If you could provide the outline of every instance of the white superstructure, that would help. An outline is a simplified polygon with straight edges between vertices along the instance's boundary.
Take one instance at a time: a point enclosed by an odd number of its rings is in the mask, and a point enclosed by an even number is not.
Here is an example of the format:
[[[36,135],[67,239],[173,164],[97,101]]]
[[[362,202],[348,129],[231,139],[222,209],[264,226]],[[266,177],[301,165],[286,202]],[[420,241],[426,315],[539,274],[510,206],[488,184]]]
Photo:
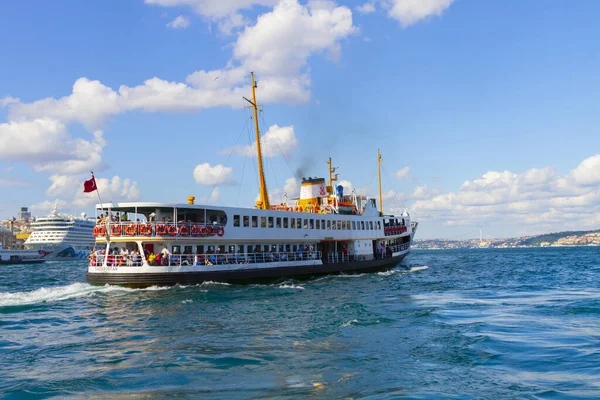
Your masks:
[[[94,245],[94,241],[93,231],[95,224],[95,220],[87,218],[84,213],[79,217],[68,215],[57,214],[56,206],[52,213],[45,217],[39,217],[30,225],[33,231],[24,244],[29,249],[39,250],[47,253],[45,260],[69,260],[86,259],[89,255]]]

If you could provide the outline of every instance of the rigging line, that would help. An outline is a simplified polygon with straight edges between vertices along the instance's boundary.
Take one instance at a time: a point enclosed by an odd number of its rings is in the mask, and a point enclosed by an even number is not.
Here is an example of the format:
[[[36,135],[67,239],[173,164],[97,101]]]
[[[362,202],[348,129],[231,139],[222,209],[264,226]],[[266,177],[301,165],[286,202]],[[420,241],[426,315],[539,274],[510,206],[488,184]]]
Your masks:
[[[275,143],[284,161],[290,170],[290,173],[291,171],[293,177],[295,177],[295,173],[291,167],[284,153],[279,145],[279,144],[276,140]],[[260,115],[262,119],[263,123],[264,126],[268,126],[268,125],[264,116],[264,113],[261,109]]]
[[[236,208],[239,204],[239,200],[241,192],[243,179],[245,169],[245,165],[247,160],[247,154],[245,154],[244,158],[243,167],[242,165],[241,179],[238,191],[238,195],[236,201]]]
[[[258,158],[252,150],[252,145],[253,141],[252,134],[249,128],[248,129],[248,143],[249,153],[251,154],[252,158]],[[258,176],[257,163],[252,163],[254,169],[254,173],[256,184],[257,192],[260,193],[260,184]],[[251,119],[253,118],[252,116]]]
[[[240,140],[242,134],[247,127],[250,119],[248,118],[247,118],[245,123],[241,130],[239,135],[234,146],[232,147],[226,162],[225,161],[225,166],[229,165],[229,162],[233,153],[236,149],[236,147]],[[212,186],[211,193],[212,194],[215,189],[218,185],[222,174],[225,168],[222,168],[216,180],[214,185]],[[208,202],[208,197],[207,200]]]
[[[398,208],[406,208],[406,207],[401,205],[398,198],[396,197],[398,196],[400,192],[396,190],[397,188],[392,184],[390,187],[394,194],[394,196],[392,196],[392,201],[396,206]],[[382,165],[382,170],[384,170],[385,175],[383,175],[386,182],[387,184],[389,181],[387,178],[388,174],[384,167]]]

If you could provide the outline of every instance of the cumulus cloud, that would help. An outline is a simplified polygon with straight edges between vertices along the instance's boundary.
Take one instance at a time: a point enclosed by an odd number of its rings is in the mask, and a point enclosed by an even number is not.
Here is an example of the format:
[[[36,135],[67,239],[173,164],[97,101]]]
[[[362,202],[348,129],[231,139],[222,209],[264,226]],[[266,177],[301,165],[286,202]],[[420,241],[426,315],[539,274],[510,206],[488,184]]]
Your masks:
[[[40,118],[42,119],[25,120],[18,122],[0,123],[0,159],[31,164],[38,171],[59,171],[63,173],[76,174],[87,170],[100,168],[104,166],[101,159],[102,150],[106,144],[100,131],[93,132],[92,141],[79,138],[73,138],[68,134],[65,124],[57,120]]]
[[[430,16],[435,15],[439,16],[452,4],[453,0],[388,0],[387,4],[389,8],[388,13],[390,17],[399,21],[401,25],[405,27],[416,23]]]
[[[0,107],[4,107],[14,103],[18,103],[21,101],[17,98],[14,98],[9,96],[1,99],[0,100]]]
[[[355,7],[356,11],[362,14],[367,14],[372,13],[376,11],[375,5],[371,2],[368,2],[361,5]]]
[[[57,199],[53,201],[46,200],[36,204],[31,208],[38,212],[47,212],[51,210],[56,202],[65,212],[79,213],[84,209],[99,203],[97,192],[83,193],[83,183],[84,179],[79,179],[75,178],[71,175],[65,175],[55,174],[50,177],[51,184],[46,191],[46,196]],[[114,176],[110,178],[95,177],[99,193],[101,194],[103,202],[137,201],[140,197],[140,193],[137,182],[127,178],[124,179],[118,176]]]
[[[209,71],[202,70],[189,74],[185,83],[168,81],[155,77],[133,87],[122,85],[116,91],[98,81],[82,77],[75,82],[71,94],[58,99],[47,98],[28,103],[21,103],[12,98],[1,99],[3,103],[9,104],[9,120],[14,121],[41,119],[54,120],[64,124],[75,122],[83,123],[90,131],[100,129],[107,117],[132,110],[155,111],[190,111],[204,108],[224,106],[241,107],[241,97],[250,93],[248,71],[256,71],[260,80],[260,99],[261,103],[274,102],[296,103],[309,101],[310,78],[307,66],[309,56],[323,52],[335,55],[340,54],[340,41],[355,32],[351,11],[346,7],[325,6],[318,2],[300,5],[297,0],[281,0],[272,11],[259,16],[255,24],[245,28],[233,45],[233,57],[226,68]],[[167,2],[172,5],[183,4],[177,1]]]
[[[220,164],[213,167],[208,163],[204,163],[196,166],[193,172],[194,179],[198,184],[211,186],[218,185],[228,185],[235,184],[232,175],[233,175],[233,171],[231,167],[226,167]]]
[[[410,167],[406,166],[404,167],[395,173],[396,178],[399,179],[404,179],[407,177],[409,170],[409,168]]]
[[[600,215],[600,154],[585,159],[568,174],[559,175],[553,167],[535,168],[519,173],[508,171],[490,171],[477,178],[465,182],[456,192],[436,193],[425,187],[417,188],[413,196],[416,200],[411,207],[411,212],[423,221],[438,221],[450,226],[471,224],[475,225],[499,223],[516,223],[522,229],[521,233],[532,233],[555,230],[579,229],[583,227],[593,228]]]
[[[298,141],[295,135],[293,126],[281,127],[277,125],[272,125],[265,134],[261,136],[261,150],[263,157],[271,157],[280,156],[287,157],[295,149],[298,144]],[[235,147],[233,150],[241,155],[248,156],[253,156],[257,154],[257,146],[256,141],[251,144],[252,145]],[[228,154],[232,149],[221,150],[221,154]]]
[[[174,29],[183,29],[187,28],[190,24],[190,19],[182,15],[179,15],[173,20],[166,24],[166,27]]]

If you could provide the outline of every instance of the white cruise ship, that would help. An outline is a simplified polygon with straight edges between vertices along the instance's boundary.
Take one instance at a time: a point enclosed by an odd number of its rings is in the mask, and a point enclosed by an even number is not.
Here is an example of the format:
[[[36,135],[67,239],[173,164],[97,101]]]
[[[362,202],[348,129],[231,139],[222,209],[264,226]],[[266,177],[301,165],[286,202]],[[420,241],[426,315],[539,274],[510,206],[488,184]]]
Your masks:
[[[44,260],[62,260],[60,261],[88,259],[90,253],[93,248],[95,239],[93,233],[95,221],[86,217],[85,212],[79,217],[68,215],[57,214],[56,206],[51,214],[45,217],[39,217],[30,225],[33,231],[24,244],[29,249],[42,251],[45,255]]]

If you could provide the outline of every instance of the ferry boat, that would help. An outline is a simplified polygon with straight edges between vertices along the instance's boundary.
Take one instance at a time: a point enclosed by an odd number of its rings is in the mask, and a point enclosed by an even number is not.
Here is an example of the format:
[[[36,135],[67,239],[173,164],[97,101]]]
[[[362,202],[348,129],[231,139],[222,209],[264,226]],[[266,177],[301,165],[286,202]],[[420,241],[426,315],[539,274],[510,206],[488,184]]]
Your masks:
[[[94,228],[97,250],[91,253],[86,280],[92,284],[113,284],[134,287],[146,287],[154,285],[196,284],[207,281],[242,282],[255,280],[323,274],[381,270],[394,267],[408,254],[418,225],[406,211],[401,215],[384,215],[382,205],[381,179],[379,175],[379,200],[352,192],[346,195],[342,186],[333,184],[338,178],[329,158],[329,183],[323,178],[303,178],[299,198],[292,203],[270,204],[263,171],[254,76],[251,73],[252,101],[245,98],[254,109],[260,191],[256,208],[222,207],[211,205],[196,205],[192,195],[185,204],[141,202],[98,204],[95,208],[104,215],[107,208],[110,215],[128,215],[127,222],[120,218],[107,218]],[[381,156],[378,152],[378,172],[380,173]]]
[[[85,213],[82,213],[80,217],[69,215],[58,214],[56,204],[49,216],[37,218],[31,225],[32,232],[25,242],[26,248],[39,251],[44,253],[47,260],[58,260],[62,261],[87,259],[91,251],[94,247],[95,239],[93,234],[95,225],[95,220],[86,217]]]
[[[31,250],[22,250],[4,249],[0,243],[0,264],[33,264],[42,263],[46,261],[43,253],[37,251]]]

